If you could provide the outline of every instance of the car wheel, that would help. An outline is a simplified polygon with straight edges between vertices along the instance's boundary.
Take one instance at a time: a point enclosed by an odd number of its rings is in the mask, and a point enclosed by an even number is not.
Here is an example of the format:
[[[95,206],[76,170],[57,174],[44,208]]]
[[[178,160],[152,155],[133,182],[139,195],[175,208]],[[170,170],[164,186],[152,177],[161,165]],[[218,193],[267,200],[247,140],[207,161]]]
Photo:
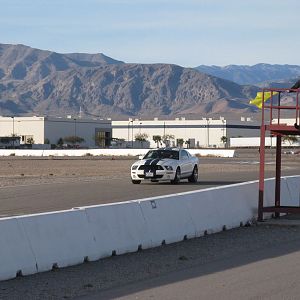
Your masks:
[[[141,180],[132,180],[132,183],[135,184],[140,184],[141,182]]]
[[[194,167],[192,174],[188,179],[189,182],[193,182],[194,183],[198,181],[198,168],[199,167],[195,166]]]
[[[180,181],[180,175],[181,173],[179,168],[177,168],[176,171],[174,179],[172,180],[171,181],[172,184],[178,184]]]

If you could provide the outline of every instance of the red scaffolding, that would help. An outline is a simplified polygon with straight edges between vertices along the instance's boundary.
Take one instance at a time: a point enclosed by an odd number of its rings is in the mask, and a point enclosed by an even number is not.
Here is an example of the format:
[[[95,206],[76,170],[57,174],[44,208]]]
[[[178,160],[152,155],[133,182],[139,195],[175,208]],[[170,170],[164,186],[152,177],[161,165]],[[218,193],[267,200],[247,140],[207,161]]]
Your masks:
[[[261,132],[260,141],[260,161],[259,184],[258,216],[259,221],[263,221],[263,213],[267,212],[270,213],[275,213],[275,217],[278,217],[282,213],[300,213],[300,207],[290,206],[281,206],[280,192],[281,180],[281,152],[282,136],[289,135],[300,135],[299,123],[300,119],[299,97],[300,89],[264,89],[263,91]],[[264,194],[265,160],[265,142],[266,132],[269,132],[271,137],[276,135],[276,165],[275,188],[275,193],[274,206],[264,206]],[[289,110],[295,117],[295,121],[293,125],[283,124],[281,118],[283,110]],[[282,102],[282,97],[287,95],[287,94],[295,96],[296,105],[285,105]],[[265,122],[268,109],[269,111],[269,122]],[[266,104],[264,100],[267,95],[271,97]]]

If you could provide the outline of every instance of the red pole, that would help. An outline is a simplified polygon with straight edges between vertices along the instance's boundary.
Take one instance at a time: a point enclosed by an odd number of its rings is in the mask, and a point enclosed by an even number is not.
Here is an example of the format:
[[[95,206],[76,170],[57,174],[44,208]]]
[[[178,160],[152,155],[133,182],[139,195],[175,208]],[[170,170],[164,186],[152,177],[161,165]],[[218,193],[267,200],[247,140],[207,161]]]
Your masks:
[[[276,140],[276,170],[275,189],[275,207],[279,207],[280,206],[280,202],[281,184],[281,139],[282,141],[281,136],[282,135],[278,134]],[[277,218],[281,215],[277,212],[275,214],[276,219]]]
[[[264,171],[265,151],[265,130],[266,130],[264,122],[264,91],[263,89],[262,106],[262,117],[261,126],[260,145],[260,161],[259,180],[259,192],[258,199],[259,197],[258,206],[258,221],[263,221],[263,212],[264,192]]]
[[[296,124],[299,125],[298,121],[298,117],[299,103],[299,93],[297,90],[296,99]]]

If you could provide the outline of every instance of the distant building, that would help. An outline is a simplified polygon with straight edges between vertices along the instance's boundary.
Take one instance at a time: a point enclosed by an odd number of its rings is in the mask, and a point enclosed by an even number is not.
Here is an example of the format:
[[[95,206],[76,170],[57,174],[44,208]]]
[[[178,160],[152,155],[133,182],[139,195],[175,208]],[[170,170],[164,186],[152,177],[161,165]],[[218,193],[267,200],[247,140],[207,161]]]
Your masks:
[[[243,117],[239,120],[228,120],[222,117],[218,119],[204,118],[200,120],[188,120],[184,118],[177,118],[174,120],[160,120],[157,118],[150,120],[130,119],[126,121],[112,121],[113,137],[127,141],[129,146],[139,135],[146,134],[151,147],[157,147],[157,143],[153,139],[154,136],[167,137],[171,135],[173,138],[168,141],[170,146],[180,146],[192,148],[204,147],[215,148],[221,148],[229,145],[229,141],[231,137],[255,137],[260,135],[260,124],[250,118],[245,118]],[[163,142],[158,146],[164,146]]]
[[[57,144],[58,140],[74,136],[83,138],[85,140],[79,145],[85,147],[99,147],[104,148],[110,145],[112,134],[111,120],[86,119],[67,117],[68,118],[50,117],[40,117],[35,116],[31,117],[0,117],[0,137],[20,137],[20,144],[28,144],[32,143],[37,144],[42,144],[46,143],[53,144]]]
[[[35,117],[0,117],[0,137],[9,138],[15,137],[20,139],[20,144],[21,148],[25,144],[58,144],[58,140],[63,140],[69,137],[79,137],[85,140],[81,143],[75,143],[81,147],[87,147],[91,148],[98,147],[103,148],[107,147],[122,148],[128,147],[139,148],[163,146],[167,145],[172,146],[180,146],[188,148],[196,148],[200,147],[219,148],[230,146],[229,142],[231,137],[256,137],[260,135],[260,124],[252,119],[243,117],[239,120],[228,120],[221,117],[217,119],[209,118],[203,118],[199,120],[188,120],[184,118],[177,118],[173,120],[160,120],[157,118],[150,120],[130,119],[125,121],[118,121],[91,119],[86,119],[70,117],[63,118],[57,117]],[[153,136],[161,136],[161,143],[154,142]],[[143,135],[147,137],[145,141],[137,139]],[[63,141],[65,146],[71,142]],[[163,141],[165,136],[165,144]]]

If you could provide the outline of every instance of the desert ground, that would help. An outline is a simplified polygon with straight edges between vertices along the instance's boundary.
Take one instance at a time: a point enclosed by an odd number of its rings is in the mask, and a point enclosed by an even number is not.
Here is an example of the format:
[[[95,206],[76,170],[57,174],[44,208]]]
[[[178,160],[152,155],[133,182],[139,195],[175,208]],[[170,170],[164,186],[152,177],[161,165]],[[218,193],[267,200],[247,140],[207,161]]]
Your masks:
[[[108,157],[100,156],[70,157],[22,157],[11,156],[7,157],[0,157],[0,187],[24,185],[44,183],[67,182],[74,182],[84,180],[97,180],[101,179],[106,180],[129,177],[130,166],[138,157]],[[253,174],[251,179],[258,179],[259,163],[259,154],[257,149],[241,149],[236,151],[236,156],[232,158],[199,157],[200,165],[199,169],[202,174],[210,175],[223,173],[227,176],[228,170],[231,173],[245,173]],[[287,175],[297,173],[298,169],[300,173],[300,154],[286,154],[282,153],[282,173]],[[275,168],[275,149],[266,151],[266,164],[265,169],[267,177],[273,177]]]

